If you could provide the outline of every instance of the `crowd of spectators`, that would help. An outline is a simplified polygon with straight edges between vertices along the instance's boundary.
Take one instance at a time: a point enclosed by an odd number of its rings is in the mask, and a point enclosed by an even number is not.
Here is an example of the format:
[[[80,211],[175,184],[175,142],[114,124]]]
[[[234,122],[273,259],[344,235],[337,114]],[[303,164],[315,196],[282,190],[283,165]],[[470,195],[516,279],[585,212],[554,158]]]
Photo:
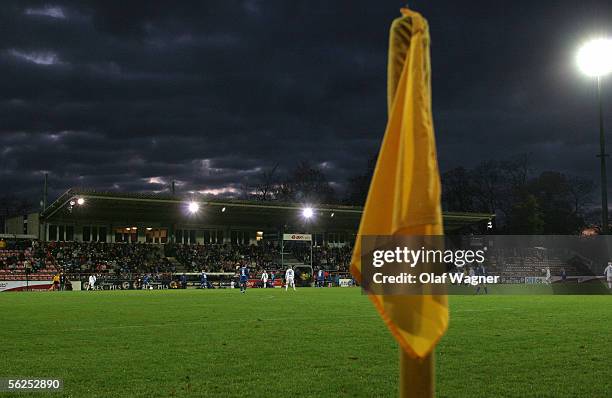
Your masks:
[[[248,245],[214,244],[196,245],[175,245],[175,251],[176,259],[187,268],[190,272],[197,272],[204,269],[210,272],[234,272],[236,268],[244,264],[255,270],[260,270],[274,268],[278,267],[278,261],[280,257],[280,252],[278,246],[271,243],[266,244]]]
[[[316,246],[312,248],[312,254],[313,258],[312,263],[315,270],[321,269],[342,272],[348,272],[350,266],[350,262],[352,254],[352,247],[348,246],[337,247],[321,246]],[[311,251],[310,247],[302,246],[292,248],[291,252],[299,260],[309,265]]]
[[[43,278],[46,279],[57,271],[54,262],[49,259],[45,256],[38,254],[39,242],[27,240],[11,241],[3,241],[0,245],[0,279],[10,276],[27,274],[33,279]]]
[[[176,272],[176,267],[164,256],[163,247],[156,245],[149,245],[141,243],[120,243],[58,242],[18,241],[1,249],[0,250],[0,269],[14,273],[28,273],[33,274],[41,271],[60,271],[70,274],[88,273],[107,274],[114,274],[119,277],[135,273],[153,273]]]
[[[279,242],[262,242],[250,245],[213,244],[197,245],[169,244],[164,245],[136,243],[60,242],[19,241],[11,243],[10,248],[5,241],[0,251],[0,272],[10,274],[37,273],[46,276],[61,272],[72,275],[81,275],[96,274],[102,280],[110,278],[132,278],[147,275],[153,280],[162,279],[165,274],[206,271],[210,273],[219,272],[232,273],[242,265],[248,266],[253,276],[260,275],[264,270],[284,273],[280,264],[281,255]],[[346,272],[349,266],[352,248],[319,246],[312,248],[314,269]],[[310,246],[303,246],[285,247],[285,255],[305,264],[310,264]]]
[[[210,272],[233,272],[238,266],[245,264],[253,270],[258,272],[264,269],[280,269],[281,249],[277,242],[268,242],[255,245],[206,244],[208,245],[175,245],[176,259],[190,271],[195,272],[204,269]],[[316,246],[312,248],[313,262],[313,268],[344,272],[348,271],[353,248],[346,246],[340,247]],[[286,255],[291,255],[297,260],[306,264],[310,264],[311,247],[306,245],[296,246],[285,247]]]
[[[35,250],[38,256],[44,256],[53,260],[58,268],[67,273],[91,273],[125,275],[129,275],[133,273],[152,273],[175,272],[175,268],[164,255],[163,248],[158,245],[152,245],[141,243],[111,243],[89,242],[46,242],[39,244]]]

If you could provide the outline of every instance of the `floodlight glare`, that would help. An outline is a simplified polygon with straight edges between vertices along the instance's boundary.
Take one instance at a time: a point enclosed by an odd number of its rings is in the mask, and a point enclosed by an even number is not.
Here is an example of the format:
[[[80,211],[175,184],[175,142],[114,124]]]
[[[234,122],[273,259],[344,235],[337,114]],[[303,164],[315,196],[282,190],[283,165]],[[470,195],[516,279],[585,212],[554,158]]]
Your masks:
[[[77,200],[77,204],[80,205],[84,205],[85,201],[85,199],[83,198],[78,198]]]
[[[193,214],[193,213],[197,213],[199,210],[199,204],[196,202],[190,202],[188,206],[188,208],[189,212]]]
[[[612,39],[594,39],[584,44],[579,50],[577,56],[577,62],[580,69],[585,75],[592,77],[600,77],[604,76],[612,71]]]
[[[313,209],[309,207],[305,208],[304,208],[302,213],[304,218],[308,219],[312,218],[314,213],[313,214]]]

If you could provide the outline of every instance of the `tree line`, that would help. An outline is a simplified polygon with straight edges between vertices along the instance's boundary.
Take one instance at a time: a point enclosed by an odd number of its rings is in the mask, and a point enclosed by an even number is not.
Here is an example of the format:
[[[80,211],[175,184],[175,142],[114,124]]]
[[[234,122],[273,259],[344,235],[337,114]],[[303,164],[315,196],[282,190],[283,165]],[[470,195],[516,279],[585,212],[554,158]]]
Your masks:
[[[596,219],[598,209],[593,207],[595,186],[593,181],[584,177],[572,176],[556,171],[545,171],[538,174],[531,173],[528,155],[522,155],[509,160],[485,160],[473,168],[457,167],[441,175],[443,192],[442,196],[443,208],[448,211],[482,212],[496,214],[496,228],[498,232],[510,234],[574,234],[580,231],[590,222]]]
[[[496,215],[496,229],[498,233],[517,234],[574,234],[580,232],[587,225],[598,220],[599,209],[595,205],[594,197],[596,185],[591,179],[555,171],[532,172],[529,155],[521,155],[508,159],[483,161],[472,168],[456,167],[442,173],[442,206],[445,211],[489,213]],[[265,172],[247,197],[251,199],[297,202],[340,204],[362,206],[365,202],[377,157],[371,157],[363,171],[349,178],[342,191],[338,191],[329,183],[324,171],[305,162],[300,162],[295,169],[284,176],[280,175],[276,166]]]

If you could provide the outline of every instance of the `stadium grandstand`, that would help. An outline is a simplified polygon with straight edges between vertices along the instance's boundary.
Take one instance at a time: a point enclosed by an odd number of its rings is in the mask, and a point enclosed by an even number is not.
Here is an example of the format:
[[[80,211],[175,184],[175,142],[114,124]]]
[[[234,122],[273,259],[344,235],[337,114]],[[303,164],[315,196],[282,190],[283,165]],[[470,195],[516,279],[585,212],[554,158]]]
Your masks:
[[[593,274],[589,267],[594,262],[569,249],[522,248],[524,249],[502,249],[494,251],[490,264],[489,271],[493,273],[501,276],[503,281],[512,279],[518,276],[523,277],[533,277],[542,278],[543,270],[550,269],[551,275],[557,279],[564,273],[568,277],[577,277]]]
[[[50,288],[53,276],[60,274],[68,280],[86,281],[89,274],[97,275],[100,286],[135,286],[145,274],[155,287],[179,286],[183,274],[188,286],[199,286],[201,270],[205,271],[216,286],[230,285],[238,265],[247,264],[254,271],[252,284],[256,283],[263,270],[279,273],[288,263],[296,268],[297,280],[309,285],[314,270],[324,269],[328,283],[340,284],[342,280],[351,279],[348,270],[352,248],[362,212],[362,207],[335,205],[316,205],[220,199],[206,200],[167,194],[101,192],[83,189],[69,189],[41,212],[14,217],[8,220],[0,251],[0,280],[19,282],[10,285],[16,288],[23,287],[25,280],[28,288],[37,286],[35,281],[41,281],[40,288]],[[444,213],[445,230],[452,233],[484,233],[494,217],[489,214],[459,213]]]
[[[610,257],[607,237],[600,235],[587,236],[567,235],[504,235],[490,234],[488,235],[475,235],[449,236],[446,242],[446,248],[480,250],[486,251],[485,259],[482,263],[485,269],[479,269],[480,263],[475,260],[466,261],[463,266],[449,266],[451,272],[469,274],[478,272],[493,276],[498,276],[501,284],[525,284],[580,283],[595,281],[602,278],[602,270],[608,262]]]

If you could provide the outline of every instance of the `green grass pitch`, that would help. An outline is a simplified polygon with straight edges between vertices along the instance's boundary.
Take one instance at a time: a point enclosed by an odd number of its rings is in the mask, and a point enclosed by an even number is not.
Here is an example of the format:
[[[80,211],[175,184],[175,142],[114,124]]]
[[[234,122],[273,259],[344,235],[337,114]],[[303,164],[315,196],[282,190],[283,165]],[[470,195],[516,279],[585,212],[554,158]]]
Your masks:
[[[398,348],[367,298],[357,288],[305,289],[294,292],[277,289],[252,289],[242,296],[237,290],[131,291],[4,293],[0,295],[0,377],[54,377],[64,379],[64,390],[51,396],[90,397],[246,396],[337,397],[391,397],[397,395]],[[450,296],[451,326],[436,350],[437,392],[438,397],[612,397],[611,367],[612,359],[612,302],[610,296],[492,296]],[[48,394],[37,392],[29,395],[39,397]]]

